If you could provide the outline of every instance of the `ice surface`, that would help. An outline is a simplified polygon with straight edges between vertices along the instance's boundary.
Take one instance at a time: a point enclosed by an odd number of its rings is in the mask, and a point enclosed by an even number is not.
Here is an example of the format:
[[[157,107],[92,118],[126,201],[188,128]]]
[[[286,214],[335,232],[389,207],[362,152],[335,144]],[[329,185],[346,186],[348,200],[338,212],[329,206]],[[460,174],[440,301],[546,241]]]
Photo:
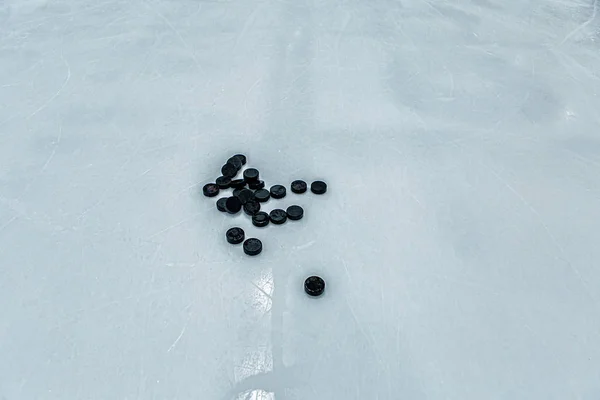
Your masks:
[[[199,399],[356,400],[443,399],[600,399],[600,19],[597,1],[463,0],[230,1],[166,0],[133,1],[0,0],[0,399]],[[302,221],[258,231],[243,214],[232,219],[216,211],[215,200],[202,197],[201,185],[215,179],[224,160],[238,152],[244,152],[269,184],[323,178],[330,186],[326,196],[291,195],[264,208],[300,203],[307,213]],[[263,241],[264,252],[253,259],[225,241],[224,231],[235,223]],[[305,276],[323,275],[329,288],[322,299],[310,299],[301,290]]]

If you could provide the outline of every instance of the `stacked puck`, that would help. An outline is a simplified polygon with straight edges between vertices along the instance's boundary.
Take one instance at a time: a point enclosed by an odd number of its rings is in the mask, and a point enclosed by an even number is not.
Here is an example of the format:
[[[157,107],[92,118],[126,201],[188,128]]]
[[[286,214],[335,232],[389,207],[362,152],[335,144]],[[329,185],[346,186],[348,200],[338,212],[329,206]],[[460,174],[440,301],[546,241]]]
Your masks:
[[[203,186],[203,194],[207,197],[215,197],[221,194],[225,194],[216,201],[216,209],[224,214],[235,215],[242,212],[250,218],[253,226],[257,228],[263,228],[271,224],[276,225],[282,225],[289,221],[299,221],[305,216],[303,207],[293,204],[286,207],[273,207],[270,211],[260,210],[272,200],[280,200],[286,198],[288,194],[286,186],[279,184],[267,186],[261,178],[260,171],[255,168],[246,168],[247,160],[246,156],[242,154],[236,154],[229,158],[220,168],[221,176],[217,177],[214,182],[208,183]],[[261,253],[263,248],[262,242],[256,238],[247,238],[243,229],[239,227],[232,227],[225,232],[226,241],[233,245],[242,244],[243,252],[250,256],[255,256]],[[319,277],[312,276],[306,279],[304,286],[305,292],[311,296],[319,296],[324,292],[325,282]],[[290,183],[289,190],[296,195],[302,195],[308,192],[309,187],[306,181],[297,179]],[[324,195],[327,191],[327,184],[319,179],[310,183],[310,192],[317,195]]]

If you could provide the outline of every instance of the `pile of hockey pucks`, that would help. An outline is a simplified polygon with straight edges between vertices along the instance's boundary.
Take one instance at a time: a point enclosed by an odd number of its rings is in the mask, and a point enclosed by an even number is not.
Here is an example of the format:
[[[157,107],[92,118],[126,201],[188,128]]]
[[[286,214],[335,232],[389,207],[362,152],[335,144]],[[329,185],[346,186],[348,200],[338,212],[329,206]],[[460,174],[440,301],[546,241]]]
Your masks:
[[[284,199],[288,193],[285,186],[278,184],[272,185],[267,191],[264,181],[260,179],[260,172],[254,168],[246,168],[242,173],[242,178],[236,178],[247,162],[246,156],[242,154],[236,154],[227,160],[221,169],[221,175],[212,183],[203,185],[203,194],[207,197],[215,197],[225,190],[232,189],[231,193],[217,200],[216,207],[218,211],[230,214],[238,214],[241,210],[252,219],[252,223],[255,227],[262,228],[270,224],[283,225],[287,220],[296,221],[301,220],[304,215],[304,209],[298,205],[291,205],[285,209],[281,208],[274,208],[268,213],[261,210],[261,205],[272,199]],[[227,242],[234,245],[242,244],[243,252],[250,256],[255,256],[261,253],[263,248],[261,240],[254,238],[246,238],[244,230],[239,227],[232,227],[225,232]],[[324,292],[325,282],[319,277],[313,276],[306,279],[304,284],[305,292],[312,296],[319,296]],[[295,194],[303,194],[309,189],[306,182],[302,180],[294,180],[290,185],[291,192]],[[310,188],[311,192],[318,195],[324,195],[327,191],[327,183],[318,180],[311,183]]]

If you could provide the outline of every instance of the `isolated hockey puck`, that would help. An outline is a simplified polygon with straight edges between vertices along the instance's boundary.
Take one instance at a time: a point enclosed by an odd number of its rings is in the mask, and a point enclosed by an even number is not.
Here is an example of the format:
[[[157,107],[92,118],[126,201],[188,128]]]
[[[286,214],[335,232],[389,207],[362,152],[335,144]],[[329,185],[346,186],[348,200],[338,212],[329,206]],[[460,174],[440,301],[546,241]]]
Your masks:
[[[226,238],[229,244],[238,244],[243,242],[245,237],[245,233],[244,233],[243,229],[242,229],[238,227],[234,227],[227,230],[226,234]]]
[[[293,193],[300,194],[305,193],[307,190],[307,185],[305,181],[300,180],[296,180],[291,183],[291,189]]]
[[[325,281],[321,278],[317,276],[311,276],[306,279],[304,283],[304,289],[307,294],[311,296],[316,297],[322,295],[325,289]]]
[[[280,185],[275,185],[270,188],[270,195],[275,199],[280,199],[286,196],[286,189],[284,186]]]
[[[226,199],[225,205],[226,211],[231,214],[235,214],[239,212],[241,210],[242,206],[241,202],[240,201],[237,197],[233,196]]]
[[[242,167],[243,164],[239,158],[234,156],[235,157],[232,157],[227,160],[227,163],[233,164],[236,168],[238,172]]]
[[[254,192],[254,196],[256,200],[260,202],[264,202],[268,201],[270,197],[270,193],[268,190],[264,189],[261,189]]]
[[[264,227],[268,225],[269,223],[269,216],[266,212],[260,211],[258,212],[252,216],[252,224],[257,227]]]
[[[234,179],[236,180],[231,180],[230,185],[231,188],[238,189],[242,189],[244,186],[245,188],[246,182],[242,179]]]
[[[226,189],[230,187],[231,179],[230,177],[222,176],[221,176],[216,179],[216,183],[219,187],[221,189]]]
[[[243,247],[244,253],[251,256],[255,256],[261,253],[262,249],[262,243],[259,239],[253,238],[249,238],[244,242]]]
[[[222,166],[221,171],[222,175],[225,176],[229,177],[233,177],[237,174],[238,170],[234,165],[229,162]]]
[[[245,165],[247,161],[246,156],[242,154],[235,154],[237,155],[232,156],[237,158],[241,161],[242,165]]]
[[[292,205],[287,208],[286,213],[289,219],[294,221],[302,219],[304,212],[303,208],[297,205]]]
[[[270,221],[275,224],[279,225],[285,223],[287,219],[287,215],[285,211],[281,209],[274,209],[269,213]]]
[[[250,189],[255,190],[263,189],[265,185],[264,181],[262,180],[257,180],[259,181],[249,183],[249,185],[248,185]]]
[[[223,212],[227,212],[226,205],[227,197],[222,197],[224,198],[220,198],[216,203],[216,206],[219,211]]]
[[[244,180],[249,183],[252,182],[257,182],[259,179],[259,172],[257,169],[253,168],[247,168],[243,173]]]
[[[205,185],[204,184],[203,191],[204,196],[209,197],[213,197],[219,194],[219,190],[220,190],[218,185],[214,183],[209,183]]]
[[[251,200],[254,200],[255,195],[253,191],[248,189],[241,189],[237,195],[237,196],[240,200],[242,204],[245,204]]]
[[[311,190],[314,194],[318,194],[320,195],[326,193],[327,189],[327,185],[325,182],[321,181],[313,181],[311,185]]]
[[[252,216],[259,212],[261,207],[259,202],[255,200],[250,200],[244,204],[243,208],[245,213],[248,215]]]

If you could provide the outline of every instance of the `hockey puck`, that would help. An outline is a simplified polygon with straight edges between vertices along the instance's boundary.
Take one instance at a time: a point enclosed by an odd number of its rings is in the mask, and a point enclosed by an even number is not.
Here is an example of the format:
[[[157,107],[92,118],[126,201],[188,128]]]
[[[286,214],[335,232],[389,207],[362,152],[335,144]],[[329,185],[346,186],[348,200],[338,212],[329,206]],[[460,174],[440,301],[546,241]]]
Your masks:
[[[244,186],[245,188],[246,182],[242,179],[234,179],[236,180],[231,180],[230,185],[231,188],[238,189],[242,189]]]
[[[242,229],[238,227],[234,227],[227,230],[226,235],[227,242],[231,244],[238,244],[243,242],[245,237],[245,233],[244,233],[243,229]]]
[[[234,165],[229,162],[222,166],[221,171],[222,175],[225,176],[229,177],[233,177],[237,174],[238,170]]]
[[[285,211],[281,209],[274,209],[269,213],[270,221],[275,224],[279,225],[285,223],[287,219],[287,215]]]
[[[255,195],[253,191],[248,189],[241,189],[237,195],[237,196],[240,200],[242,204],[246,204],[248,202],[252,200],[254,200]]]
[[[280,185],[275,185],[270,188],[270,195],[275,199],[280,199],[286,196],[286,189],[284,186]]]
[[[305,280],[304,285],[304,289],[306,293],[310,296],[317,297],[323,294],[325,287],[325,281],[321,278],[317,276],[311,276]]]
[[[263,189],[265,185],[264,181],[262,180],[257,180],[259,181],[249,183],[249,185],[248,185],[250,189],[255,190]]]
[[[253,238],[249,238],[244,242],[243,247],[244,253],[251,256],[255,256],[261,253],[262,251],[262,243],[259,239]]]
[[[223,212],[227,212],[226,205],[227,197],[222,197],[224,198],[220,198],[216,203],[216,206],[219,211]]]
[[[257,227],[264,227],[268,225],[269,223],[269,216],[266,212],[260,211],[258,212],[252,216],[252,224]]]
[[[303,218],[304,211],[303,208],[297,205],[292,205],[287,208],[286,213],[289,219],[294,221],[299,220]]]
[[[241,169],[243,164],[242,164],[241,160],[237,157],[233,156],[227,160],[227,163],[230,163],[234,165],[238,171]]]
[[[250,200],[244,204],[243,208],[245,213],[248,215],[252,216],[259,212],[261,207],[259,202],[255,200]]]
[[[220,190],[218,185],[214,183],[210,183],[205,185],[204,184],[203,191],[204,196],[209,197],[213,197],[218,195]]]
[[[259,179],[259,172],[257,169],[253,168],[247,168],[243,173],[244,180],[249,183],[252,182],[257,182]]]
[[[256,200],[260,202],[264,202],[268,201],[270,197],[270,193],[268,190],[264,189],[261,189],[254,192],[254,196]]]
[[[230,187],[231,179],[230,177],[222,176],[221,176],[216,179],[216,183],[219,187],[221,189],[226,189]]]
[[[237,188],[239,189],[234,189],[232,193],[234,195],[232,196],[238,197],[242,190],[243,190],[245,189]]]
[[[321,195],[322,194],[326,193],[327,189],[327,185],[325,182],[321,181],[313,181],[311,185],[311,191],[315,194]]]
[[[235,214],[239,212],[241,210],[242,206],[241,202],[240,201],[237,197],[233,196],[226,199],[225,205],[226,211],[231,214]]]
[[[242,154],[235,154],[237,155],[232,156],[237,158],[241,161],[242,165],[245,165],[247,161],[246,156]]]
[[[296,180],[291,183],[291,189],[293,193],[300,194],[305,193],[307,190],[307,185],[305,181],[300,180]]]

